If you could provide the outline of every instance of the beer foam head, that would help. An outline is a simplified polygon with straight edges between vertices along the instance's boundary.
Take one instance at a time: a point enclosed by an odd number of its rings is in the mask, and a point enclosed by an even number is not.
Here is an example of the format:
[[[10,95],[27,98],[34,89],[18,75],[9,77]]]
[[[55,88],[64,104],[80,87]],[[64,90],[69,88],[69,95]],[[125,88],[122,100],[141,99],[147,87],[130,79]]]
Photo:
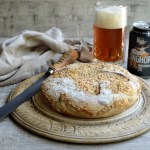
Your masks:
[[[95,17],[95,25],[99,27],[109,29],[113,29],[124,28],[127,24],[127,7],[125,6],[119,5],[121,6],[112,6],[100,7],[100,6],[96,8]]]

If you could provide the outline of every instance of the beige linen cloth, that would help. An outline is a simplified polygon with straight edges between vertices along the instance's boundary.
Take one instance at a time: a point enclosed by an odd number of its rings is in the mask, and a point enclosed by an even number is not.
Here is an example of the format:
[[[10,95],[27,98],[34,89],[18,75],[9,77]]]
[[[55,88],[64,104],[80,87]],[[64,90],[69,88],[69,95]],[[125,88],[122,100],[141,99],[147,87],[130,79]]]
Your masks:
[[[24,31],[20,33],[17,35],[5,40],[1,45],[0,54],[0,86],[4,86],[12,84],[17,83],[25,79],[47,70],[49,66],[58,61],[58,60],[62,55],[65,52],[73,48],[80,52],[80,55],[79,60],[84,62],[88,62],[91,61],[91,52],[86,50],[81,46],[79,41],[77,40],[69,39],[65,39],[63,34],[60,29],[56,28],[52,28],[44,33],[43,33],[35,31]]]

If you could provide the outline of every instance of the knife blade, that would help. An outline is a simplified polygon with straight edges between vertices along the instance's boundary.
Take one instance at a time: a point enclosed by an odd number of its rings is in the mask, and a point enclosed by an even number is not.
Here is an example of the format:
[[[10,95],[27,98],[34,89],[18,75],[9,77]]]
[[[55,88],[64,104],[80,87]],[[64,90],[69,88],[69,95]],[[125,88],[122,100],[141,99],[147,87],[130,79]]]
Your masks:
[[[76,51],[72,49],[71,50],[65,53],[64,54],[59,60],[59,61],[50,67],[49,68],[41,78],[40,78],[34,83],[25,90],[20,94],[14,98],[10,101],[5,104],[5,105],[0,108],[0,121],[16,109],[18,106],[27,101],[38,92],[40,91],[40,89],[42,82],[56,71],[58,71],[63,68],[67,65],[73,63],[76,59],[77,61],[78,55],[77,51]]]

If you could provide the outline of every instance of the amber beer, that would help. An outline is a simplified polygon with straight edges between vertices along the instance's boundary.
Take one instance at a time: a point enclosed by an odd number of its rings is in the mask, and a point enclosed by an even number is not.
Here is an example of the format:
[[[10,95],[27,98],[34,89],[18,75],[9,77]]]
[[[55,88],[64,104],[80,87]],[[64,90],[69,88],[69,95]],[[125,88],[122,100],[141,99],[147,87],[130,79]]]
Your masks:
[[[124,48],[125,28],[127,23],[127,19],[126,13],[127,15],[126,7],[121,5],[117,6],[113,6],[97,7],[95,12],[95,22],[93,27],[94,33],[94,54],[95,58],[101,61],[110,62],[116,62],[124,59]]]

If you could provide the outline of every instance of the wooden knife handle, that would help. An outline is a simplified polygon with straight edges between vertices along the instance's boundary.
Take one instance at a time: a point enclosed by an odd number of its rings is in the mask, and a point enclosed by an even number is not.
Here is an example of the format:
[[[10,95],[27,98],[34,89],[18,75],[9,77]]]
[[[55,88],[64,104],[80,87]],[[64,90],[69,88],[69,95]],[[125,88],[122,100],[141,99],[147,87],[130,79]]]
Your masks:
[[[63,55],[59,60],[59,61],[55,63],[55,64],[50,67],[51,68],[56,69],[54,70],[58,70],[66,66],[67,65],[72,63],[77,60],[78,56],[78,52],[76,50],[72,49],[70,50],[63,54]]]

